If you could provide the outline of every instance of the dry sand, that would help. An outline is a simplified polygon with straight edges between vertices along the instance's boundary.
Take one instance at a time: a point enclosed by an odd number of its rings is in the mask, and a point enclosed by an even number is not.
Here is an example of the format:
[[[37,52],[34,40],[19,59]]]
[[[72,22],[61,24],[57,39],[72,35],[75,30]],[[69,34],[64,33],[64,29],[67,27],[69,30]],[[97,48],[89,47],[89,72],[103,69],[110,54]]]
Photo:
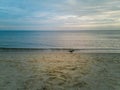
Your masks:
[[[53,52],[46,53],[34,52],[0,52],[0,90],[120,90],[120,54],[105,53],[96,53],[98,54],[92,53],[88,53],[90,54],[84,53],[75,53],[57,52],[59,53]]]

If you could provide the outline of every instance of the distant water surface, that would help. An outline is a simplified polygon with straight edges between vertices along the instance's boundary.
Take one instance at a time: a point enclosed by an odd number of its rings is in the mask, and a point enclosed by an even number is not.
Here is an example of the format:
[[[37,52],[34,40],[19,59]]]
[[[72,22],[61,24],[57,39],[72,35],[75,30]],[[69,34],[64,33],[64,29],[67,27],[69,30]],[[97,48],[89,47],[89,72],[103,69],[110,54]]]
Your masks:
[[[83,30],[81,31],[0,31],[0,48],[68,48],[91,49],[120,49],[120,31],[118,30],[95,30]]]

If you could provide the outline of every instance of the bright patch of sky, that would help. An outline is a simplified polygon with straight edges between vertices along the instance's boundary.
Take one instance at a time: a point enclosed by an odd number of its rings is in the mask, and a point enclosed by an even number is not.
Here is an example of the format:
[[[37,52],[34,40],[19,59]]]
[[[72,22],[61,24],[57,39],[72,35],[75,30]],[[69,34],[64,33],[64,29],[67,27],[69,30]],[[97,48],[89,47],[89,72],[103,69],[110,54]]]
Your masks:
[[[0,30],[119,30],[120,28],[120,0],[0,0]]]

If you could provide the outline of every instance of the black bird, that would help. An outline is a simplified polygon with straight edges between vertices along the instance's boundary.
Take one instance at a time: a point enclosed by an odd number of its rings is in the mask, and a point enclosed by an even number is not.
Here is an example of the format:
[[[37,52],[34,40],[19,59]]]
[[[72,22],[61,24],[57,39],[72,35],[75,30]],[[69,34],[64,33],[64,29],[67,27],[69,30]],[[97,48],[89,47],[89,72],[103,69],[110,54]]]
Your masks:
[[[72,49],[68,51],[71,53],[73,53],[75,51]]]

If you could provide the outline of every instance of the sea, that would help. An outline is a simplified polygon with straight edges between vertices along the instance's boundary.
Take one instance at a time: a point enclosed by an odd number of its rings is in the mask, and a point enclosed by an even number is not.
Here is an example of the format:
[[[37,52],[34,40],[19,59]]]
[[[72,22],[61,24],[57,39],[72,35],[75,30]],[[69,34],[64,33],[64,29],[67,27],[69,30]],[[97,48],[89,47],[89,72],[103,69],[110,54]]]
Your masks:
[[[81,49],[96,49],[115,50],[119,50],[120,48],[120,30],[83,30],[75,31],[77,30],[55,31],[34,31],[36,30],[29,31],[17,30],[11,31],[1,30],[0,33],[0,48],[37,48],[35,49],[44,48],[64,48]]]

